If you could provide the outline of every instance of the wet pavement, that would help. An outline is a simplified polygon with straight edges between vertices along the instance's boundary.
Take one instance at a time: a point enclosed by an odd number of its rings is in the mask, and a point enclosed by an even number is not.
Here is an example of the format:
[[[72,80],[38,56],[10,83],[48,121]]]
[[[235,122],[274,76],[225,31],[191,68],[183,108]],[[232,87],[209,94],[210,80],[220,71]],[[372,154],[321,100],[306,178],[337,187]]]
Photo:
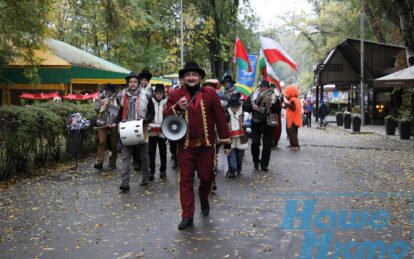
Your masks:
[[[197,203],[193,229],[182,231],[176,230],[180,219],[180,209],[178,197],[178,174],[168,165],[167,180],[160,180],[158,174],[149,187],[139,187],[141,172],[134,172],[131,181],[131,191],[127,194],[119,194],[118,189],[120,181],[116,171],[106,171],[98,173],[92,169],[93,158],[81,162],[77,171],[63,168],[38,176],[0,185],[0,258],[241,258],[366,258],[377,249],[376,256],[411,258],[413,246],[413,220],[412,199],[414,183],[414,147],[412,141],[398,141],[375,134],[353,134],[329,125],[326,129],[304,128],[299,129],[301,151],[293,151],[285,147],[288,143],[284,132],[278,147],[272,151],[270,172],[254,171],[250,150],[246,151],[243,170],[240,177],[233,179],[225,178],[223,174],[217,176],[218,190],[210,196],[211,212],[209,217],[201,217]]]

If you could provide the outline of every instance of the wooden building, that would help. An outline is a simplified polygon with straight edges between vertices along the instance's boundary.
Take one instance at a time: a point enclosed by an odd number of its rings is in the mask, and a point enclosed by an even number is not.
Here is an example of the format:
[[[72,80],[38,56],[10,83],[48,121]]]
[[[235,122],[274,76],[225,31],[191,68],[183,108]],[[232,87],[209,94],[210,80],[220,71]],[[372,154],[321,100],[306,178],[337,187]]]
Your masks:
[[[348,91],[350,96],[353,101],[349,103],[348,109],[350,110],[355,106],[360,106],[360,75],[361,67],[360,40],[352,39],[346,39],[330,51],[323,62],[315,65],[314,70],[317,101],[323,97],[324,85],[333,84],[337,90],[344,91]],[[405,47],[379,43],[368,41],[364,41],[365,55],[364,69],[365,79],[365,98],[366,122],[374,124],[383,124],[383,119],[388,113],[391,103],[391,89],[384,89],[374,88],[374,81],[375,79],[395,72],[394,65],[397,55],[406,50]],[[378,109],[379,105],[383,109]]]

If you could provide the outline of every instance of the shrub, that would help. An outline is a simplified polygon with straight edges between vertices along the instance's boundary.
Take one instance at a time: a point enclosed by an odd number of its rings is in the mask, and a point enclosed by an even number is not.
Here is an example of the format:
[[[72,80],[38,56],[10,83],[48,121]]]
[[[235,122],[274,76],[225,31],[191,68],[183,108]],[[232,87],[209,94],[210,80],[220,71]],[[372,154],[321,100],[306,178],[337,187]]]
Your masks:
[[[94,104],[86,104],[77,106],[69,103],[44,103],[21,107],[17,106],[6,106],[0,107],[0,117],[1,123],[0,130],[0,178],[6,178],[15,173],[27,172],[31,166],[35,166],[39,167],[44,166],[50,161],[54,161],[59,162],[62,158],[61,153],[66,147],[67,132],[66,125],[66,119],[69,114],[76,110],[82,112],[85,117],[93,122],[96,120],[94,108]],[[96,137],[91,127],[86,132],[88,140],[85,150],[90,151],[95,150],[96,146]]]

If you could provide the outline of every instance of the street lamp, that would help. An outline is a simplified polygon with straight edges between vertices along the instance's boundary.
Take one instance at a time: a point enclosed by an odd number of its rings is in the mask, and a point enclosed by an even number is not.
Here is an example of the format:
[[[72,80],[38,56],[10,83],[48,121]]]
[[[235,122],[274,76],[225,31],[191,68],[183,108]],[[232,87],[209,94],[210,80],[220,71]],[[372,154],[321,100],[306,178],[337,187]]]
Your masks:
[[[184,1],[180,0],[180,52],[181,68],[183,68],[184,64],[184,55],[183,38],[183,2]]]

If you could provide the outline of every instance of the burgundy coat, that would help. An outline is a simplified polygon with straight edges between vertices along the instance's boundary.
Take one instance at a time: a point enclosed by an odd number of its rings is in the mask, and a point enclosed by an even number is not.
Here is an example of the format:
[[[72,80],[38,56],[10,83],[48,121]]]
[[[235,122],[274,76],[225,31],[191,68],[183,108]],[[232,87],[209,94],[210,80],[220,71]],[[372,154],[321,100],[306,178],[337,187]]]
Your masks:
[[[188,124],[188,130],[184,140],[185,147],[214,146],[216,134],[215,133],[215,129],[217,129],[220,143],[227,144],[231,143],[224,112],[221,106],[219,98],[215,90],[209,87],[201,87],[196,94],[195,100],[191,101],[191,97],[185,86],[174,90],[173,90],[168,98],[167,106],[163,113],[165,117],[172,114],[182,114],[187,122]],[[188,109],[185,111],[181,111],[178,107],[177,102],[184,96],[188,99],[189,105]]]

